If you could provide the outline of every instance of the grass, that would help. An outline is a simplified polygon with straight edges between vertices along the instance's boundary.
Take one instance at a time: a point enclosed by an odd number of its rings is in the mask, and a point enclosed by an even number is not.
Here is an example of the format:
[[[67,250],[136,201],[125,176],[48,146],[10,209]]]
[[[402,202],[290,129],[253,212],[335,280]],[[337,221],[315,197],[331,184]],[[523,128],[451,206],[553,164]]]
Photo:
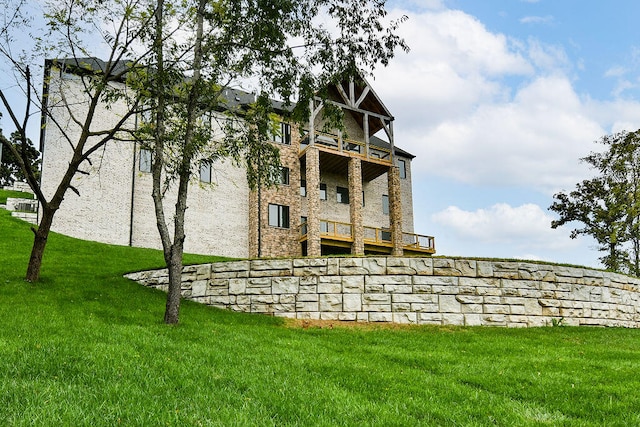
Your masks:
[[[6,190],[0,189],[0,204],[6,204],[7,198],[14,198],[33,199],[33,194],[19,191],[11,190]]]
[[[184,301],[179,325],[172,328],[161,323],[165,294],[138,286],[120,277],[124,272],[162,266],[162,256],[158,251],[96,244],[53,234],[50,239],[39,284],[22,282],[31,243],[29,227],[0,210],[0,418],[2,425],[204,425],[225,426],[350,425],[535,426],[623,426],[640,424],[640,330],[568,327],[520,329],[441,327],[345,328],[293,327],[276,318],[227,312]],[[211,257],[189,256],[188,262],[209,261]]]

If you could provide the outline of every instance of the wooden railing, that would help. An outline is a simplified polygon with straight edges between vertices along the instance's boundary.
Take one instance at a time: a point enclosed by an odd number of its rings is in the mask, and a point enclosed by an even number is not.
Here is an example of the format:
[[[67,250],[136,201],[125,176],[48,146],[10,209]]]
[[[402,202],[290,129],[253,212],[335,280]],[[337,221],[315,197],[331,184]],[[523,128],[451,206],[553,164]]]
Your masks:
[[[347,241],[353,241],[353,224],[327,220],[320,220],[320,233],[321,237],[326,237],[338,240]],[[406,249],[413,249],[428,252],[435,253],[435,241],[434,237],[412,233],[403,233],[403,247]],[[392,238],[391,231],[387,228],[378,228],[365,226],[363,239],[366,244],[391,247],[392,243]],[[308,223],[304,222],[300,226],[301,239],[305,237],[308,231]]]
[[[346,152],[353,153],[363,158],[373,159],[390,163],[391,155],[390,149],[369,145],[369,151],[367,155],[365,142],[341,137],[340,135],[336,135],[319,131],[314,131],[314,143],[339,152]],[[304,149],[309,143],[309,134],[303,137],[301,144],[301,149]]]

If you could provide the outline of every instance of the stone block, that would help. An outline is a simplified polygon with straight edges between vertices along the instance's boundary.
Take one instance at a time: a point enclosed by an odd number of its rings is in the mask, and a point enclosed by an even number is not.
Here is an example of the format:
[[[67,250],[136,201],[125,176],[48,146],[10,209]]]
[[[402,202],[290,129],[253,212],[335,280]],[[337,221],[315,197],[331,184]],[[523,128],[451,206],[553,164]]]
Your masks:
[[[365,285],[412,285],[412,277],[405,275],[386,275],[382,276],[365,276]]]
[[[229,305],[230,303],[230,297],[227,295],[220,295],[218,296],[213,296],[209,297],[209,304],[216,305],[224,305],[225,307]]]
[[[456,295],[439,295],[439,305],[441,313],[460,313],[461,308],[461,304],[456,300]]]
[[[197,280],[191,283],[192,294],[191,292],[192,297],[196,297],[205,296],[206,294],[207,289],[208,285],[208,280]]]
[[[298,300],[295,307],[297,312],[318,312],[319,310],[319,304],[316,300],[316,302],[310,301],[302,301]]]
[[[343,321],[356,321],[357,319],[357,314],[354,312],[341,312],[343,313],[338,313],[338,320]]]
[[[319,296],[317,293],[305,294],[301,294],[301,293],[296,295],[296,301],[299,302],[315,302],[319,301]]]
[[[342,294],[319,294],[319,312],[335,312],[342,311],[342,307],[343,303]]]
[[[341,281],[342,285],[342,292],[346,294],[349,293],[360,293],[360,294],[364,292],[364,285],[365,281],[364,276],[343,276]]]
[[[415,275],[433,275],[433,260],[431,257],[421,258],[415,258],[411,257],[413,258],[409,258],[410,262],[410,266],[416,271]]]
[[[379,284],[371,285],[366,285],[365,283],[364,293],[383,293],[384,291],[384,285]]]
[[[371,312],[391,312],[391,304],[373,304],[363,303],[362,306],[362,311]]]
[[[442,323],[442,314],[440,313],[418,313],[418,324],[433,325],[441,325]]]
[[[457,286],[447,286],[433,285],[431,286],[432,290],[433,295],[434,294],[438,294],[455,295],[459,293],[459,287]]]
[[[483,307],[483,312],[486,314],[510,314],[510,306],[508,305],[485,304]]]
[[[437,276],[460,276],[463,274],[455,267],[455,260],[451,259],[439,258],[434,258],[433,261],[433,274]]]
[[[343,276],[354,275],[367,275],[368,273],[367,269],[363,266],[363,262],[364,258],[339,258],[339,275]]]
[[[390,304],[391,302],[391,295],[387,294],[371,293],[366,293],[362,295],[362,300],[364,303],[375,304]]]
[[[273,304],[275,300],[273,295],[255,295],[251,297],[251,303],[254,304]]]
[[[510,279],[520,279],[519,268],[518,263],[514,262],[494,262],[492,266],[493,272],[493,277],[499,278]]]
[[[295,277],[281,277],[272,279],[272,294],[296,294],[299,290],[299,279]]]
[[[369,315],[369,322],[392,322],[393,320],[393,313],[389,312],[370,312]]]
[[[426,285],[449,286],[457,286],[459,283],[459,277],[451,277],[429,276],[412,276],[412,283],[415,285]]]
[[[362,259],[362,263],[361,266],[366,270],[368,275],[380,275],[387,274],[386,269],[387,259],[383,257],[367,257]]]
[[[361,294],[344,294],[342,297],[343,306],[342,310],[345,312],[357,312],[362,310],[362,298]]]
[[[412,311],[411,308],[411,304],[409,303],[392,303],[391,306],[391,311],[395,313],[396,312],[407,312]]]
[[[341,313],[335,312],[325,312],[321,311],[320,314],[320,320],[331,320],[338,321]]]
[[[462,304],[482,304],[483,302],[483,298],[482,296],[462,295],[458,295],[457,297],[456,295],[456,300]]]
[[[493,277],[493,263],[490,261],[477,261],[476,264],[476,271],[477,277],[479,277],[488,278]]]
[[[471,277],[476,277],[477,273],[477,269],[476,267],[477,263],[475,260],[457,259],[454,262],[455,269],[460,272],[460,276]]]
[[[299,293],[303,294],[310,293],[317,293],[317,285],[300,285],[299,288]]]
[[[410,258],[405,258],[389,257],[387,260],[387,275],[414,275],[418,272],[412,267]]]
[[[416,324],[417,322],[417,314],[415,313],[399,312],[401,313],[392,313],[392,320],[394,323],[403,324]]]
[[[292,259],[269,259],[267,260],[250,260],[250,269],[258,271],[281,270],[287,270],[291,276],[293,265]]]
[[[478,314],[465,313],[464,316],[464,325],[467,326],[479,326],[483,325],[482,315]]]
[[[482,304],[463,304],[461,307],[461,313],[463,313],[468,314],[466,313],[482,314],[483,312],[483,308]]]
[[[444,325],[448,325],[463,326],[464,324],[464,316],[463,314],[459,314],[443,313],[442,316],[442,324]]]
[[[490,326],[506,326],[507,321],[507,317],[505,315],[497,314],[485,314],[487,315],[482,315],[483,323],[484,324]]]
[[[384,292],[386,292],[392,294],[411,294],[413,289],[412,285],[402,285],[390,284],[388,285],[384,285]]]
[[[321,280],[317,287],[317,292],[320,294],[336,294],[341,293],[342,289],[342,285],[339,277],[335,276],[331,276],[331,279],[338,281],[329,281],[323,282],[321,276]]]
[[[234,271],[234,272],[243,271],[248,271],[250,266],[250,261],[242,261],[220,262],[211,264],[211,273],[227,272]]]
[[[411,311],[417,312],[434,313],[439,312],[439,305],[436,303],[411,303]]]
[[[368,322],[369,320],[369,313],[367,312],[360,312],[356,313],[356,321],[359,322]]]
[[[414,285],[413,288],[413,292],[416,293],[420,294],[421,293],[426,293],[430,294],[432,293],[432,289],[431,285]]]
[[[326,258],[297,258],[293,260],[293,268],[308,267],[326,267],[328,259]]]
[[[282,304],[294,304],[296,301],[296,294],[281,294],[278,299],[277,301]]]
[[[438,303],[438,295],[422,294],[395,294],[391,296],[391,301],[395,303]]]

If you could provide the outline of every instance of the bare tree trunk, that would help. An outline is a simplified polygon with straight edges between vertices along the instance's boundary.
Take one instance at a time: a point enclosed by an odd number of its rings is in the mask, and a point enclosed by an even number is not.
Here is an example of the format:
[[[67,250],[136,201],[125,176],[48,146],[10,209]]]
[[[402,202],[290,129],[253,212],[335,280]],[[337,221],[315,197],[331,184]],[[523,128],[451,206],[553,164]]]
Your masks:
[[[194,128],[196,121],[198,97],[200,96],[200,90],[202,61],[203,19],[206,0],[200,0],[198,5],[196,42],[194,48],[193,79],[188,96],[187,107],[187,118],[186,129],[182,149],[182,157],[180,166],[178,192],[175,208],[174,225],[174,239],[169,257],[165,256],[167,260],[169,272],[169,285],[164,320],[166,324],[177,324],[179,320],[179,313],[182,279],[183,256],[185,236],[184,224],[187,205],[188,186],[191,173],[191,164],[194,158],[193,142],[194,138]]]
[[[43,207],[43,216],[38,228],[33,227],[32,230],[34,233],[34,241],[26,274],[25,280],[29,282],[34,282],[39,281],[42,262],[44,253],[52,223],[55,212],[54,210]]]

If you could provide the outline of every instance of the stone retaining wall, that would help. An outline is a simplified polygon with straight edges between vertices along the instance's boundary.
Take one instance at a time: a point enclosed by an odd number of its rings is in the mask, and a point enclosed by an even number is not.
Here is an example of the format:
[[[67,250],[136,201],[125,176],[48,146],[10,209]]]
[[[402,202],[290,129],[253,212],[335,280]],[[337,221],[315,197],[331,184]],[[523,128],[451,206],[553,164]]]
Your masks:
[[[269,314],[288,318],[446,325],[476,325],[521,327],[549,325],[553,324],[640,327],[640,279],[590,269],[521,262],[484,261],[440,258],[367,257],[363,258],[314,258],[238,261],[184,267],[182,296],[198,302],[235,311]],[[166,269],[128,274],[129,278],[150,287],[166,290],[168,281]]]

